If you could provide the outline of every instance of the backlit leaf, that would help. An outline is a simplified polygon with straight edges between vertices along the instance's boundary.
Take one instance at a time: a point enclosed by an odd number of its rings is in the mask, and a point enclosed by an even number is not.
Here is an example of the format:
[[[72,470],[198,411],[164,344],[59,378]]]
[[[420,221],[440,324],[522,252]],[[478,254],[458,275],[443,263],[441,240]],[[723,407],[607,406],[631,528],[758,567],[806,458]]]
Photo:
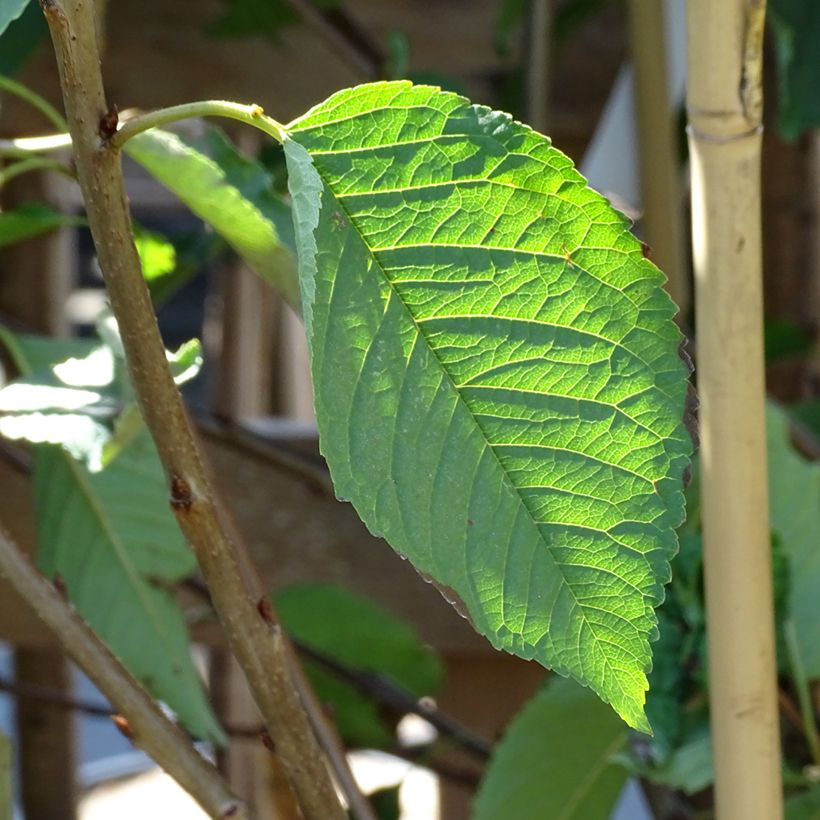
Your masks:
[[[644,257],[626,219],[594,191],[547,139],[508,117],[434,88],[393,81],[342,91],[287,126],[286,150],[296,229],[304,316],[308,332],[321,445],[339,496],[352,502],[367,526],[438,583],[494,645],[556,669],[592,688],[634,727],[649,730],[643,708],[656,614],[677,545],[674,529],[683,519],[682,475],[692,446],[682,420],[688,375],[662,274]]]
[[[192,660],[182,610],[166,587],[195,571],[194,559],[168,507],[166,482],[153,443],[144,428],[105,470],[93,474],[58,447],[39,447],[35,459],[35,495],[38,511],[39,564],[46,577],[62,576],[72,603],[126,665],[158,699],[165,701],[189,730],[199,738],[220,742],[225,738],[210,709]]]
[[[288,207],[274,191],[271,177],[260,164],[239,153],[219,130],[211,128],[199,140],[156,129],[140,134],[128,141],[124,150],[153,176],[176,195],[195,214],[209,224],[264,278],[274,283],[294,301],[298,295],[291,292],[293,285],[292,225]]]

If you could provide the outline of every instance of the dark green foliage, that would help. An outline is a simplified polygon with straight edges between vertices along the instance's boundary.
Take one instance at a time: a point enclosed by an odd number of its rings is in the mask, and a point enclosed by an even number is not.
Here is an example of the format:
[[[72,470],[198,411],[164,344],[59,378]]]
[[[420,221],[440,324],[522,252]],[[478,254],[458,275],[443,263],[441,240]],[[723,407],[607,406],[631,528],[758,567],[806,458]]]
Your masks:
[[[808,130],[820,126],[820,16],[820,4],[814,0],[770,0],[768,7],[768,18],[774,35],[779,83],[779,112],[778,123],[781,133],[786,139],[793,140]]]

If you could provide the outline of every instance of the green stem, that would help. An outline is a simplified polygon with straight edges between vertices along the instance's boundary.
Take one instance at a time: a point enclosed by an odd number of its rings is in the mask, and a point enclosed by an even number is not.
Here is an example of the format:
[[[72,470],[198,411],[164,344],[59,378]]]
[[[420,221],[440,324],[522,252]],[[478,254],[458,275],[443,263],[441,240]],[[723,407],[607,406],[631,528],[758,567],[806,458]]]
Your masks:
[[[265,114],[261,106],[253,104],[247,105],[217,100],[210,100],[182,104],[137,115],[125,121],[116,133],[110,139],[111,148],[120,149],[130,139],[138,134],[155,127],[186,119],[198,117],[220,117],[232,119],[251,125],[271,136],[279,142],[284,142],[287,136],[285,129],[280,123]]]
[[[789,619],[783,626],[784,636],[792,672],[792,677],[798,698],[799,704],[804,726],[804,733],[815,764],[820,766],[820,740],[811,697],[799,648],[793,620]]]
[[[0,170],[0,187],[2,187],[12,179],[25,173],[44,170],[59,172],[73,179],[75,178],[74,174],[68,167],[56,160],[34,156],[28,159],[24,159]]]
[[[0,139],[0,157],[14,157],[25,158],[35,154],[57,152],[71,147],[72,141],[68,132],[51,135],[8,139]]]
[[[57,110],[43,98],[25,86],[14,80],[4,75],[0,75],[0,90],[4,90],[24,100],[43,114],[54,126],[58,131],[67,131],[68,127],[67,122]]]

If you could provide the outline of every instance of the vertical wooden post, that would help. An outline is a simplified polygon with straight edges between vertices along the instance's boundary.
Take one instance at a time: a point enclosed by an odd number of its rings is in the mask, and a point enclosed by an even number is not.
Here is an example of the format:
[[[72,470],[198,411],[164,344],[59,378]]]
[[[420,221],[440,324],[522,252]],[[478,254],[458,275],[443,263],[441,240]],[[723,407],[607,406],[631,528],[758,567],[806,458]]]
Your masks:
[[[75,777],[74,715],[69,709],[47,708],[33,700],[22,698],[16,703],[16,721],[18,740],[18,758],[20,762],[21,803],[24,808],[26,820],[52,820],[56,817],[73,818],[76,814],[77,795]],[[72,691],[70,667],[64,657],[55,650],[17,649],[14,654],[16,680],[24,685],[45,686],[68,694]]]
[[[668,291],[685,316],[689,307],[690,298],[685,268],[681,203],[680,167],[676,131],[676,119],[669,95],[668,88],[663,0],[629,0],[629,34],[634,73],[640,170],[640,178],[643,215],[641,221],[644,237],[652,252],[652,259],[668,277]]]
[[[782,813],[766,460],[762,314],[760,188],[762,39],[766,0],[689,0],[689,68],[688,101],[697,322],[698,385],[701,401],[701,466],[711,713],[715,757],[716,809],[718,820],[780,820]]]

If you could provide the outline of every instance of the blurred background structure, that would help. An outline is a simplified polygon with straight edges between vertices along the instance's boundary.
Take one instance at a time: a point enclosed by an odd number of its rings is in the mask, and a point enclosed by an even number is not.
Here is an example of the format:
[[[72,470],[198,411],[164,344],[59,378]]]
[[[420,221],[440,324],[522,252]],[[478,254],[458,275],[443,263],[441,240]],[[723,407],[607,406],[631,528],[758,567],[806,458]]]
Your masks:
[[[149,109],[208,97],[259,103],[278,120],[287,121],[339,88],[378,78],[406,77],[463,92],[476,102],[510,111],[549,136],[615,204],[632,216],[653,260],[667,272],[684,331],[693,333],[688,239],[683,101],[685,66],[685,0],[428,0],[199,0],[123,2],[103,2],[107,96],[121,108]],[[305,344],[298,318],[240,260],[210,239],[199,220],[133,163],[125,164],[134,213],[139,225],[168,237],[191,270],[186,282],[162,308],[159,319],[169,348],[198,335],[207,349],[205,373],[188,391],[219,481],[260,567],[274,588],[305,580],[337,582],[362,593],[411,624],[445,661],[444,685],[436,704],[490,743],[543,680],[543,669],[495,651],[404,562],[367,532],[351,508],[333,499],[317,451]],[[764,231],[768,384],[771,396],[796,405],[808,423],[820,416],[820,349],[817,338],[820,292],[820,137],[814,130],[789,143],[776,129],[778,87],[773,52],[767,61],[767,120],[764,167]],[[0,310],[3,320],[30,331],[60,335],[87,334],[104,301],[88,233],[81,227],[63,227],[43,239],[3,248],[0,258]],[[72,712],[22,698],[16,700],[20,793],[27,820],[51,820],[75,800],[76,734]],[[71,691],[71,676],[47,634],[5,586],[0,586],[0,637],[13,644],[16,681],[21,688]],[[0,71],[10,72],[60,107],[54,60],[34,5],[11,30],[22,54],[9,50],[0,55]],[[194,625],[220,715],[231,724],[253,724],[254,708],[212,624]],[[288,817],[276,804],[276,774],[262,745],[234,740],[220,762],[261,816]],[[480,769],[475,759],[452,746],[438,758],[440,787],[440,816],[449,820],[465,818]],[[0,517],[31,550],[35,543],[29,479],[12,456],[0,459]],[[80,212],[78,190],[62,178],[27,175],[3,188],[3,209],[43,198],[63,210]],[[0,136],[42,134],[44,122],[18,100],[5,94],[0,101]],[[259,136],[222,123],[244,152],[262,160],[281,189],[282,157]],[[622,817],[638,818],[634,802],[623,809]],[[84,817],[115,816],[110,808]],[[45,771],[54,787],[41,789]]]

